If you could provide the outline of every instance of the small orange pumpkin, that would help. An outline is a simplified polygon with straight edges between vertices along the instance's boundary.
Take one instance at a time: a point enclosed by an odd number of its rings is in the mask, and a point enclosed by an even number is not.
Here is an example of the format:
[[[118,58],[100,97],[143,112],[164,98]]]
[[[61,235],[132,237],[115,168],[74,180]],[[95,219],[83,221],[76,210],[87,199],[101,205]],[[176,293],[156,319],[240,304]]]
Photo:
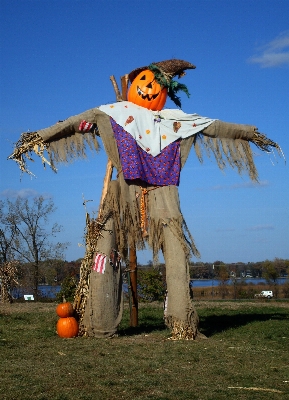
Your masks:
[[[59,317],[64,318],[73,316],[73,312],[74,312],[72,304],[69,302],[64,302],[60,304],[56,307],[56,312]]]
[[[72,338],[77,336],[78,334],[79,328],[78,323],[74,317],[69,317],[65,318],[60,318],[57,323],[56,327],[57,333],[61,338]]]
[[[136,76],[131,85],[128,92],[128,101],[129,101],[143,107],[156,111],[160,111],[164,107],[167,97],[167,89],[162,87],[155,79],[154,73],[150,70],[143,70],[140,74]]]

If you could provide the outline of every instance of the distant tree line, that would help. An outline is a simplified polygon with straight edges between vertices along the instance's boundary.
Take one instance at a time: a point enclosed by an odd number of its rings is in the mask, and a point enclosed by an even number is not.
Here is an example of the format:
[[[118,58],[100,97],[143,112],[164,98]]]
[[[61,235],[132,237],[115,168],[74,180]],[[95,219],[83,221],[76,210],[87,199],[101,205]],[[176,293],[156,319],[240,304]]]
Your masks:
[[[227,264],[221,261],[216,261],[213,263],[190,263],[190,267],[189,267],[191,279],[229,279],[234,277],[237,278],[262,278],[274,281],[281,277],[287,277],[289,273],[289,260],[285,259],[275,258],[273,261],[267,260],[254,263],[254,262],[243,263],[241,262]]]

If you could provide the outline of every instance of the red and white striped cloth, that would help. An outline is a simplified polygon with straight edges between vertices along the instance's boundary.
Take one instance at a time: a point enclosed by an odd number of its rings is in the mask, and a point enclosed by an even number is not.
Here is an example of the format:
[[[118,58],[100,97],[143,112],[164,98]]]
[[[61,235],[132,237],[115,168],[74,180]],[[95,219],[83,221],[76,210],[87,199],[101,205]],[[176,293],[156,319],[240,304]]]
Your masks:
[[[95,257],[95,260],[92,269],[97,272],[104,274],[105,270],[105,268],[107,256],[103,254],[97,253]]]
[[[79,127],[79,131],[84,132],[89,132],[93,126],[93,123],[90,123],[84,120],[83,119],[80,123]]]

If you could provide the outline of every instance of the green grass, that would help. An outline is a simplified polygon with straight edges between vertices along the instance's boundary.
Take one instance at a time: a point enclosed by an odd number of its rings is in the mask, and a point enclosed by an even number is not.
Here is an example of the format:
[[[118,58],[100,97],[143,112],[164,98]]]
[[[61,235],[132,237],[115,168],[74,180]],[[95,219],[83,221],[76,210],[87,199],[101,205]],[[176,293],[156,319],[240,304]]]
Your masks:
[[[19,399],[24,400],[69,400],[80,399],[85,400],[128,399],[157,400],[184,399],[193,400],[244,399],[289,399],[289,303],[279,301],[261,302],[212,302],[196,302],[201,324],[201,331],[209,338],[197,341],[169,341],[170,333],[163,324],[162,306],[157,304],[140,304],[139,317],[139,327],[135,329],[129,327],[129,316],[126,310],[119,332],[119,336],[111,339],[78,338],[72,339],[60,339],[55,332],[57,317],[55,313],[55,304],[31,303],[0,305],[0,398],[7,400]]]

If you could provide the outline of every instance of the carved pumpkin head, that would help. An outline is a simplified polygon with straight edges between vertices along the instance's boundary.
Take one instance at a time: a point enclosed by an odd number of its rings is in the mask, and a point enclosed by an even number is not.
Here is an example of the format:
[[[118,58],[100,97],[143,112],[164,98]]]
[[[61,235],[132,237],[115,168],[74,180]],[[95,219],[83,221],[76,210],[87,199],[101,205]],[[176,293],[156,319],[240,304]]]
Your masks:
[[[186,61],[177,59],[173,59],[164,61],[152,63],[147,66],[136,68],[127,75],[131,83],[127,97],[129,101],[141,106],[155,111],[159,111],[164,107],[167,96],[179,107],[181,108],[180,98],[176,95],[180,90],[185,92],[189,98],[189,93],[187,88],[184,84],[180,84],[172,78],[178,76],[179,78],[185,75],[185,70],[197,68],[194,65]]]
[[[167,97],[167,89],[161,86],[155,79],[154,73],[150,70],[146,69],[136,76],[131,85],[128,92],[128,100],[138,105],[146,108],[152,110],[157,111],[162,110],[165,104]]]

